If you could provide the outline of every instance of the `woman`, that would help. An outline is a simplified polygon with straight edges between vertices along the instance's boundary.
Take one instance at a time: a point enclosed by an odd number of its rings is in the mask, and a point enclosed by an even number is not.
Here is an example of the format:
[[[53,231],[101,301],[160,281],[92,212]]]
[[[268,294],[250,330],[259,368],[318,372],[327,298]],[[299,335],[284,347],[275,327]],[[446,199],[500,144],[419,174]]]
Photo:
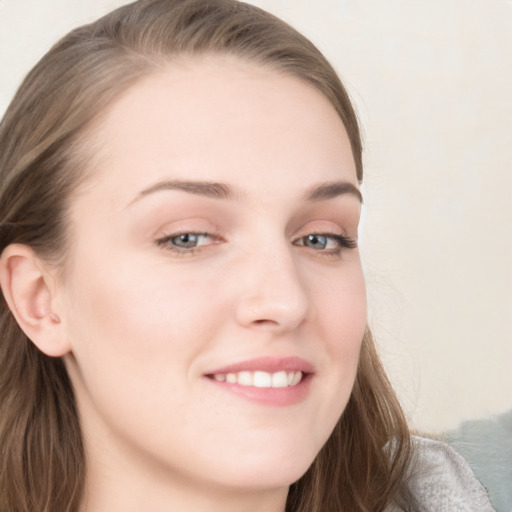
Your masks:
[[[416,440],[416,466],[405,420],[380,364],[366,321],[365,289],[357,245],[362,169],[358,123],[348,96],[332,68],[310,42],[281,21],[252,6],[230,0],[140,0],[76,30],[55,45],[27,77],[8,110],[0,128],[1,285],[3,294],[0,392],[2,465],[0,487],[0,511],[212,510],[316,511],[421,510],[428,492],[414,478],[415,467],[438,456],[439,446]],[[490,510],[482,488],[470,480],[467,500],[480,510]]]

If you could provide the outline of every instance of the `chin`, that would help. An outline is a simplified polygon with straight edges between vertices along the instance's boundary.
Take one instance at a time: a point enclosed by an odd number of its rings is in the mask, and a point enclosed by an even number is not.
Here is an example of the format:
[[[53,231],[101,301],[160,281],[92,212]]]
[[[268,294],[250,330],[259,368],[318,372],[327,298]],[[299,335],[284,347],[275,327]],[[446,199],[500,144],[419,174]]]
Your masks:
[[[288,487],[301,478],[311,465],[317,455],[317,451],[306,450],[302,445],[290,451],[283,450],[265,449],[256,455],[238,457],[235,464],[230,460],[224,467],[223,471],[221,471],[218,463],[216,475],[223,480],[222,484],[242,489],[250,489],[257,490]]]
[[[231,475],[226,475],[222,482],[216,482],[222,486],[238,489],[245,492],[250,491],[259,491],[272,489],[287,488],[302,477],[309,467],[309,465],[305,465],[299,468],[295,467],[273,467],[257,468],[253,467],[239,468],[239,471]]]

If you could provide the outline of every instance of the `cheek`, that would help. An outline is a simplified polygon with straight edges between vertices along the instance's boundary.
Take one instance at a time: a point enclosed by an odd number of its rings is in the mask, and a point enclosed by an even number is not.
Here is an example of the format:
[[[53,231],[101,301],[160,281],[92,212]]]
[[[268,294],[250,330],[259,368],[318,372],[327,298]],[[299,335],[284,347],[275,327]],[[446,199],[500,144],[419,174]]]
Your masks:
[[[104,265],[97,271],[93,271],[88,275],[79,275],[71,282],[68,303],[71,310],[71,317],[88,325],[91,333],[91,327],[110,339],[113,344],[120,341],[125,349],[144,347],[157,342],[159,338],[150,337],[150,333],[156,334],[161,328],[160,336],[167,338],[171,335],[187,335],[191,330],[190,318],[199,316],[203,317],[212,306],[211,301],[206,308],[208,291],[194,279],[182,272],[172,272],[163,264],[150,266],[144,261],[123,261],[118,257],[111,265]],[[146,332],[147,336],[139,337],[135,335]],[[129,346],[133,340],[135,347]]]
[[[74,362],[70,372],[86,430],[95,432],[104,425],[123,439],[151,439],[148,450],[157,454],[168,441],[183,436],[180,425],[173,420],[177,410],[181,411],[181,420],[188,424],[194,423],[195,410],[191,409],[189,402],[191,392],[195,392],[194,381],[194,362],[210,341],[218,328],[220,313],[212,307],[212,293],[205,291],[206,282],[195,281],[181,273],[171,275],[165,266],[154,265],[150,268],[116,258],[116,265],[109,269],[106,264],[90,278],[84,276],[75,278],[69,289],[68,331],[71,341]],[[170,445],[166,451],[173,453],[174,448]]]
[[[332,357],[335,361],[341,358],[346,364],[358,358],[361,343],[367,323],[367,303],[365,281],[360,265],[345,269],[340,279],[332,279],[322,290],[318,290],[315,299],[315,310],[319,320],[319,324],[322,331],[322,338],[326,340],[327,348]]]
[[[327,390],[331,390],[331,399],[330,410],[325,414],[330,416],[330,424],[332,429],[348,403],[356,377],[362,342],[367,323],[367,307],[365,283],[362,271],[359,267],[354,266],[344,272],[343,279],[335,280],[317,301],[320,333],[320,338],[324,340],[326,353],[325,367],[329,369],[324,373],[326,381],[324,383]]]
[[[318,377],[325,393],[325,400],[319,405],[318,416],[324,418],[325,434],[329,434],[343,412],[349,399],[355,380],[357,372],[362,342],[367,323],[367,303],[364,277],[360,266],[354,265],[341,271],[337,279],[333,279],[321,286],[315,288],[313,298],[315,305],[317,335],[324,352]]]
[[[183,274],[171,275],[165,266],[143,266],[141,262],[124,262],[119,258],[115,258],[115,265],[104,264],[100,270],[88,276],[77,276],[71,284],[68,300],[68,331],[73,352],[85,380],[90,387],[114,386],[120,391],[141,393],[141,382],[156,383],[160,380],[160,388],[176,385],[179,380],[187,379],[190,363],[201,350],[208,337],[216,328],[216,320],[219,316],[210,298],[212,294]]]

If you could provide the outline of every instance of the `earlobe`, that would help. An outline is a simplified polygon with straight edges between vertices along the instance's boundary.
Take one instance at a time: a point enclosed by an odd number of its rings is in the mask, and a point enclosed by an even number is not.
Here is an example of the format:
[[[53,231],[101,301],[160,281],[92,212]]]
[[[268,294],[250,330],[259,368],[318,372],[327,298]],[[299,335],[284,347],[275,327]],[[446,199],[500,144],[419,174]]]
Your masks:
[[[63,356],[70,351],[65,330],[59,312],[55,310],[55,303],[54,298],[55,288],[46,264],[38,257],[30,247],[20,244],[11,244],[3,252],[0,258],[0,285],[6,301],[18,324],[32,342],[45,354],[55,357]]]

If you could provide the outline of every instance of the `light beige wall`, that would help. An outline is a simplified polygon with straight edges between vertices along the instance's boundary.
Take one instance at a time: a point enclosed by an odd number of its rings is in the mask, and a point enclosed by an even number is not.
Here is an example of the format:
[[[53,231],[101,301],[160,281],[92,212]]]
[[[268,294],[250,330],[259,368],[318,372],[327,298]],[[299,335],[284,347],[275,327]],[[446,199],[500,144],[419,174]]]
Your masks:
[[[366,139],[366,202],[362,238],[371,305],[371,319],[389,372],[415,427],[436,432],[456,426],[461,420],[499,413],[512,408],[512,245],[510,196],[512,192],[512,2],[508,0],[433,0],[429,2],[396,0],[261,0],[253,2],[283,17],[310,37],[327,55],[343,77],[357,105]],[[115,0],[0,0],[0,113],[3,112],[22,76],[57,37],[123,2]]]

